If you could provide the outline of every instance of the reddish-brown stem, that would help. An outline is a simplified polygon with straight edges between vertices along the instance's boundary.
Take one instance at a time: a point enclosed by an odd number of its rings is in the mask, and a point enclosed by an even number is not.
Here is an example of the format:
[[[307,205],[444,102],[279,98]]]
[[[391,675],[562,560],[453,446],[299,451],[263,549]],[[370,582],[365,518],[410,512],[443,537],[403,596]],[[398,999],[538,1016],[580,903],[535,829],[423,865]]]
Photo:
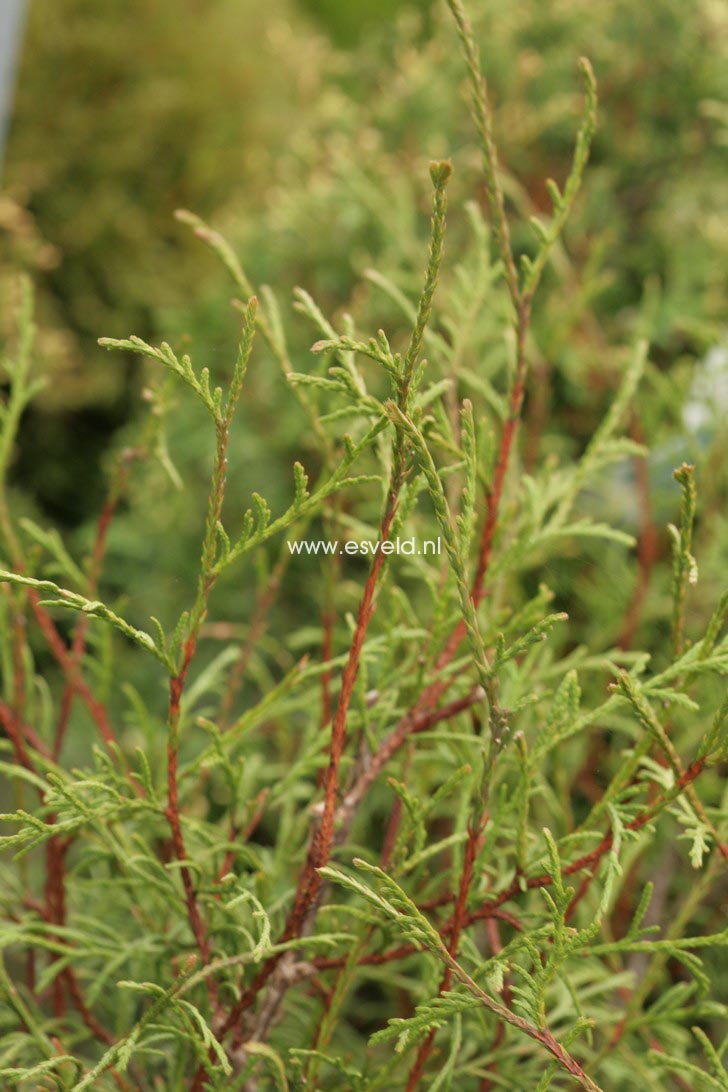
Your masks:
[[[484,825],[486,819],[482,819],[477,827],[468,826],[468,836],[465,844],[464,859],[459,885],[457,898],[452,920],[452,932],[449,947],[450,955],[456,956],[467,911],[467,902],[473,877],[474,867],[480,839]],[[442,989],[448,989],[451,976],[447,976],[447,983]]]
[[[24,726],[17,714],[4,702],[0,701],[0,720],[13,746],[17,762],[26,769],[32,771],[34,767],[26,746],[26,739],[30,742],[30,730],[28,726]],[[43,743],[35,736],[35,743],[30,744],[42,753]]]
[[[281,939],[282,943],[298,936],[315,901],[322,882],[318,869],[327,863],[333,842],[339,778],[339,768],[346,741],[346,721],[366,635],[374,610],[375,593],[380,572],[386,555],[380,550],[374,558],[361,599],[354,632],[343,674],[336,712],[332,723],[328,765],[323,783],[324,793],[323,813],[312,837],[304,867],[299,878],[292,908],[288,915]],[[280,961],[281,955],[277,954],[268,959],[230,1011],[222,1029],[222,1035],[237,1026],[243,1013],[250,1007]],[[387,541],[396,506],[396,495],[390,494],[380,533],[381,542]]]
[[[525,343],[530,316],[530,299],[519,300],[517,308],[517,349],[516,370],[509,403],[509,413],[503,428],[493,481],[486,503],[486,513],[481,532],[476,569],[471,589],[471,595],[476,606],[480,603],[485,593],[485,581],[489,567],[502,499],[505,480],[524,399],[527,370]],[[354,810],[368,788],[413,732],[420,730],[421,718],[431,711],[452,683],[452,677],[438,678],[423,691],[412,709],[402,717],[390,735],[384,740],[356,787],[347,794],[345,805]],[[466,634],[465,622],[461,619],[454,628],[437,660],[436,671],[441,675],[454,658]]]
[[[49,840],[46,849],[46,868],[45,905],[33,906],[49,924],[62,926],[66,925],[66,914],[65,857],[71,843],[69,839],[56,835]],[[63,987],[64,983],[72,1002],[89,1031],[97,1038],[108,1045],[113,1044],[114,1040],[111,1034],[95,1017],[86,1004],[79,984],[72,966],[67,966],[54,980],[51,988],[53,1009],[56,1017],[62,1017],[66,1009]],[[56,816],[50,816],[47,821],[52,822]]]
[[[58,630],[41,601],[41,597],[36,589],[28,587],[26,593],[32,612],[53,656],[59,665],[68,685],[75,691],[87,707],[111,756],[116,757],[118,750],[118,744],[104,705],[96,699],[82,676],[73,655],[66,645]],[[13,563],[17,572],[23,572],[24,564],[19,549],[15,548],[13,552]],[[16,672],[20,666],[16,664]]]
[[[116,474],[98,519],[94,541],[88,567],[88,597],[93,599],[97,589],[104,560],[109,529],[128,478],[131,459],[137,455],[131,448],[122,453]],[[76,690],[68,680],[61,699],[61,707],[53,747],[53,759],[57,760],[61,752]],[[88,615],[81,615],[75,629],[71,650],[71,657],[80,676],[89,622]]]
[[[83,997],[82,992],[74,971],[72,967],[67,967],[63,973],[70,996],[75,1007],[89,1031],[98,1039],[108,1045],[113,1044],[114,1040],[111,1034],[98,1020],[89,1009]]]
[[[332,725],[329,760],[324,783],[324,806],[321,821],[314,833],[303,881],[300,886],[301,894],[298,908],[294,907],[289,925],[295,935],[306,911],[313,901],[321,882],[317,870],[327,863],[334,837],[334,823],[337,801],[340,762],[346,741],[346,721],[365,639],[374,609],[374,598],[379,576],[386,555],[380,550],[373,561],[360,604],[354,633],[343,673],[338,703]],[[396,498],[392,497],[381,528],[381,542],[387,541],[396,506]]]
[[[65,882],[65,856],[69,843],[57,836],[49,839],[46,848],[46,861],[45,894],[48,919],[52,924],[65,925],[66,915]],[[60,974],[54,978],[52,985],[52,997],[54,1014],[58,1019],[65,1013],[65,1001],[62,988],[63,978]]]
[[[202,547],[201,568],[195,600],[190,615],[179,667],[170,677],[169,692],[167,752],[167,805],[165,814],[170,827],[174,854],[180,865],[180,873],[188,919],[202,962],[209,963],[211,949],[200,911],[195,886],[189,866],[180,813],[178,783],[179,736],[182,711],[181,703],[188,672],[196,651],[199,633],[207,613],[209,597],[216,580],[217,527],[221,518],[225,492],[229,431],[234,405],[231,387],[226,413],[216,419],[216,450]],[[217,991],[214,979],[209,976],[207,983],[210,999],[216,1003]]]
[[[45,852],[46,865],[45,874],[45,905],[39,908],[45,920],[53,924],[64,925],[66,913],[65,906],[65,856],[70,843],[56,834],[47,841]],[[0,719],[13,745],[18,763],[30,772],[35,773],[35,766],[26,748],[24,736],[28,736],[30,729],[23,726],[19,716],[3,702],[0,702]],[[53,1014],[58,1018],[63,1017],[65,1010],[65,1002],[62,986],[62,976],[55,976],[51,988]],[[40,740],[36,740],[37,745],[36,749],[47,756],[47,752]],[[56,818],[55,814],[51,814],[46,817],[46,823],[53,824]],[[45,794],[39,787],[38,794],[42,803]],[[51,962],[59,957],[51,955]]]
[[[473,877],[474,867],[480,839],[485,821],[483,816],[476,826],[468,824],[467,839],[465,845],[463,862],[454,912],[453,911],[448,948],[449,954],[456,959],[467,908],[467,901]],[[432,1027],[419,1049],[407,1081],[406,1092],[414,1092],[419,1083],[434,1042],[436,1029]],[[438,996],[449,990],[452,982],[452,968],[447,965],[439,989]]]
[[[110,754],[115,758],[119,752],[116,737],[103,704],[97,700],[83,678],[73,652],[69,650],[47,611],[42,605],[39,593],[34,588],[27,588],[26,593],[34,617],[52,653],[65,677],[67,687],[78,695],[87,707]],[[9,521],[3,500],[0,513],[4,536],[9,546],[15,570],[20,573],[24,571],[24,560],[20,546]],[[18,687],[22,680],[22,660],[18,660],[17,651],[20,646],[16,644],[14,663],[16,695],[20,699]],[[103,540],[106,532],[104,527]]]
[[[181,820],[178,786],[179,733],[182,712],[181,703],[188,672],[196,651],[199,633],[206,616],[210,594],[216,580],[215,560],[217,549],[217,528],[221,518],[225,492],[229,429],[235,404],[229,400],[226,414],[216,420],[216,451],[202,547],[201,569],[195,599],[190,615],[179,667],[170,677],[168,717],[167,763],[167,805],[165,814],[170,827],[174,854],[180,865],[180,873],[188,919],[202,962],[209,963],[211,951],[206,929],[202,919],[191,870],[187,864],[188,859]],[[213,977],[208,977],[207,986],[211,1001],[215,1003],[217,999],[217,988]]]
[[[525,343],[530,317],[530,301],[520,298],[517,305],[516,346],[516,369],[510,396],[508,415],[503,427],[492,485],[486,501],[486,515],[481,534],[478,557],[472,593],[475,604],[479,603],[485,592],[485,582],[490,562],[495,534],[497,528],[505,481],[514,440],[520,419],[525,390],[527,367]]]
[[[538,458],[542,435],[549,416],[550,382],[550,367],[548,361],[542,360],[532,365],[534,380],[532,385],[533,393],[529,402],[529,406],[525,424],[526,430],[523,459],[526,472],[531,474],[535,468]]]
[[[53,655],[65,676],[68,683],[84,703],[97,726],[100,734],[112,756],[116,757],[118,745],[116,737],[109,721],[105,706],[95,698],[88,685],[83,678],[74,659],[49,615],[40,602],[40,596],[35,589],[29,588],[27,592],[32,611]]]

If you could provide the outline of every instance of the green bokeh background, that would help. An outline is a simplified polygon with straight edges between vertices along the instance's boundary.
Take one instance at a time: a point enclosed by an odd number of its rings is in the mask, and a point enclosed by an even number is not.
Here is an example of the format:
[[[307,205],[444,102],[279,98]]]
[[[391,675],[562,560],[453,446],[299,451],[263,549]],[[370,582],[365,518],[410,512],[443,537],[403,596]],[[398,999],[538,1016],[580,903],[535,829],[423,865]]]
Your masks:
[[[194,209],[228,234],[255,285],[272,284],[284,312],[295,366],[308,371],[312,331],[291,310],[291,289],[302,283],[336,322],[350,310],[361,329],[401,333],[401,315],[363,279],[370,266],[390,275],[411,299],[419,289],[428,218],[427,159],[454,156],[448,249],[457,255],[467,237],[466,201],[486,207],[479,162],[467,109],[463,67],[444,4],[294,0],[62,0],[32,0],[0,199],[0,342],[12,347],[17,271],[29,271],[36,285],[39,329],[35,361],[51,380],[24,422],[11,473],[17,513],[60,525],[77,557],[88,547],[115,449],[135,440],[149,410],[143,396],[149,377],[135,358],[111,357],[96,346],[99,335],[167,340],[225,376],[238,329],[226,274],[172,216],[179,205]],[[663,451],[653,469],[659,520],[675,519],[670,468],[690,453],[679,409],[705,353],[724,340],[728,225],[726,191],[728,18],[713,0],[593,3],[589,0],[470,0],[491,91],[517,250],[533,246],[527,215],[548,211],[543,179],[567,177],[580,103],[576,59],[589,54],[600,82],[599,127],[582,194],[534,315],[534,399],[548,381],[547,412],[560,457],[581,452],[615,389],[613,346],[626,344],[640,328],[650,337],[656,378],[642,409],[647,441]],[[197,555],[210,455],[207,425],[176,390],[166,420],[168,449],[186,488],[179,493],[156,463],[132,490],[112,528],[104,595],[126,597],[126,609],[142,623],[152,609],[167,624],[185,607]],[[231,520],[234,525],[256,489],[278,510],[287,503],[292,462],[298,458],[315,471],[317,454],[304,418],[265,351],[259,348],[231,451]],[[307,617],[306,582],[294,571],[283,599],[283,625]],[[231,620],[247,618],[255,584],[246,576],[219,607]],[[628,520],[621,482],[609,485],[613,518]],[[722,479],[713,477],[716,505]]]

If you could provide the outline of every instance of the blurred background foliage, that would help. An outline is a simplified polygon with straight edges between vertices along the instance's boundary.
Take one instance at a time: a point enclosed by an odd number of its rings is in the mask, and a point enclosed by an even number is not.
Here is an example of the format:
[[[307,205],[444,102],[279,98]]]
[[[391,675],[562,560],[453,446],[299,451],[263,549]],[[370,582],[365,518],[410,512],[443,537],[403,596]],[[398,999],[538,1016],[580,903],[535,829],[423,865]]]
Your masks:
[[[479,163],[467,112],[463,69],[443,6],[368,0],[271,0],[263,6],[248,0],[32,0],[0,197],[0,338],[11,336],[15,275],[20,267],[32,273],[40,298],[38,359],[52,380],[25,421],[13,471],[17,506],[40,520],[59,519],[76,551],[88,545],[114,452],[146,430],[158,455],[113,525],[105,581],[107,596],[124,591],[126,613],[155,614],[168,623],[186,603],[209,468],[207,425],[188,402],[130,360],[125,366],[96,347],[98,335],[164,338],[220,373],[230,369],[239,319],[229,305],[230,285],[213,259],[172,216],[183,205],[207,217],[231,239],[254,284],[273,284],[283,312],[295,367],[309,371],[312,331],[289,307],[293,286],[303,284],[330,315],[351,312],[362,330],[404,326],[399,306],[365,275],[373,266],[411,296],[419,285],[427,228],[429,158],[452,155],[456,169],[448,252],[459,253],[470,233],[464,202],[485,203]],[[649,392],[636,427],[658,451],[651,465],[657,518],[674,518],[676,499],[670,468],[709,445],[708,505],[726,498],[709,420],[687,431],[682,411],[706,356],[725,341],[724,297],[728,250],[726,191],[728,10],[716,0],[654,0],[650,5],[584,0],[470,0],[493,98],[508,201],[518,218],[514,241],[521,251],[533,246],[527,216],[548,208],[544,180],[567,175],[580,99],[575,60],[588,54],[601,85],[599,129],[583,192],[534,317],[526,463],[582,451],[616,384],[613,345],[643,328],[653,345]],[[317,459],[307,421],[266,351],[259,345],[231,458],[231,505],[243,511],[253,488],[281,506],[289,498],[291,461]],[[604,515],[633,529],[640,519],[627,468],[603,490]],[[256,582],[241,579],[217,611],[234,622],[249,616]],[[279,621],[293,629],[310,609],[299,574],[283,597]],[[585,570],[577,623],[596,630],[605,621]],[[599,561],[628,599],[631,578],[616,554]],[[344,580],[338,593],[346,610],[355,603]],[[715,546],[713,565],[726,567],[725,546]],[[259,583],[276,558],[260,558]],[[574,577],[551,573],[557,591]]]

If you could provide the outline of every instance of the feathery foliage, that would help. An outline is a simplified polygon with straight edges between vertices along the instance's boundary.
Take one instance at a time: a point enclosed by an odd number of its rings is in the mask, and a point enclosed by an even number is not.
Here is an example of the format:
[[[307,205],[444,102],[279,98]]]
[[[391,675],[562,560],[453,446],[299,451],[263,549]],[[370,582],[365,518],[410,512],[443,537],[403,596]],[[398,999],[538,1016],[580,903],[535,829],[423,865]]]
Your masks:
[[[191,212],[178,214],[231,277],[239,336],[226,370],[169,344],[105,337],[100,344],[149,367],[149,416],[118,452],[87,559],[74,558],[57,531],[16,514],[6,482],[21,416],[40,386],[30,285],[23,282],[17,342],[3,364],[8,393],[0,412],[0,660],[2,672],[0,767],[11,801],[2,815],[1,1080],[16,1089],[496,1089],[727,1088],[723,991],[728,938],[720,915],[728,856],[725,806],[728,646],[718,503],[726,484],[719,468],[702,509],[702,467],[682,462],[671,485],[676,525],[658,532],[650,509],[640,404],[648,396],[668,418],[674,411],[648,341],[650,293],[622,344],[604,346],[598,374],[610,397],[588,441],[577,451],[561,414],[539,414],[546,357],[580,357],[579,330],[547,301],[579,283],[566,226],[584,188],[597,121],[597,83],[589,61],[579,61],[584,93],[569,173],[524,238],[512,179],[502,167],[476,35],[461,0],[447,0],[468,86],[488,214],[475,201],[455,203],[458,155],[431,163],[429,243],[421,237],[416,201],[401,268],[368,271],[369,311],[381,304],[382,323],[365,326],[356,305],[333,316],[302,288],[287,312],[271,287],[256,284],[224,237]],[[114,585],[108,557],[117,526],[156,474],[177,481],[166,438],[176,412],[205,423],[211,460],[206,510],[191,512],[198,527],[198,566],[186,574],[186,606],[178,612]],[[267,477],[264,450],[240,458],[244,413],[253,413],[262,371],[274,374],[298,415],[301,445],[280,503],[240,484]],[[615,481],[637,500],[638,519],[611,521],[606,498]],[[150,532],[174,510],[160,491],[148,507]],[[375,543],[363,563],[342,547],[346,540]],[[332,552],[292,550],[305,539],[336,542]],[[588,289],[574,304],[581,323],[592,321]],[[725,437],[717,435],[703,465],[716,466]],[[303,323],[314,341],[310,354],[299,349]],[[442,542],[440,554],[416,548],[430,539]]]

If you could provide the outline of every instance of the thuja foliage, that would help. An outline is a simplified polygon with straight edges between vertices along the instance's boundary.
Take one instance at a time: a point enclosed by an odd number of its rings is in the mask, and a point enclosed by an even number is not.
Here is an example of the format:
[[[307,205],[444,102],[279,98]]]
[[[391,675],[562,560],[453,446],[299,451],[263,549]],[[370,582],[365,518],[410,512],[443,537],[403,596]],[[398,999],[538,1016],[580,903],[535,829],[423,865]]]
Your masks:
[[[4,1087],[24,1089],[374,1089],[727,1088],[720,980],[728,938],[720,912],[728,854],[724,797],[728,595],[701,574],[701,549],[715,559],[695,467],[678,459],[668,551],[650,517],[635,406],[663,388],[643,337],[604,350],[611,395],[605,415],[580,453],[529,410],[544,379],[532,318],[566,259],[562,234],[585,178],[597,117],[597,84],[588,60],[578,62],[584,97],[569,176],[547,184],[551,211],[530,221],[532,244],[517,253],[476,40],[460,0],[447,0],[462,54],[482,160],[485,206],[467,205],[468,236],[451,251],[446,244],[451,161],[431,163],[431,227],[419,294],[411,296],[383,272],[369,276],[399,318],[392,330],[361,329],[351,314],[328,317],[305,289],[296,290],[292,316],[272,288],[254,285],[226,239],[190,212],[178,216],[221,260],[232,280],[241,333],[229,370],[206,367],[170,344],[103,337],[101,344],[149,363],[151,414],[133,443],[119,450],[88,558],[73,558],[58,532],[15,512],[6,484],[18,423],[43,379],[35,357],[31,289],[23,285],[16,346],[4,362],[8,391],[0,421],[0,534],[2,538],[2,772],[4,780],[0,1076]],[[164,435],[174,387],[207,423],[212,464],[197,570],[188,574],[187,608],[174,619],[114,587],[104,559],[117,517],[155,460],[176,480]],[[228,460],[252,373],[278,367],[306,425],[283,507],[254,492],[245,507]],[[319,539],[440,539],[441,555],[374,552],[366,568],[335,551],[296,571],[290,542]],[[632,465],[641,513],[636,537],[594,514],[607,485]],[[306,625],[291,630],[274,607],[286,586],[316,606]],[[215,610],[243,584],[256,590],[248,618],[215,623]],[[295,322],[311,329],[312,354],[292,349]],[[651,610],[649,652],[635,647],[642,611]]]

